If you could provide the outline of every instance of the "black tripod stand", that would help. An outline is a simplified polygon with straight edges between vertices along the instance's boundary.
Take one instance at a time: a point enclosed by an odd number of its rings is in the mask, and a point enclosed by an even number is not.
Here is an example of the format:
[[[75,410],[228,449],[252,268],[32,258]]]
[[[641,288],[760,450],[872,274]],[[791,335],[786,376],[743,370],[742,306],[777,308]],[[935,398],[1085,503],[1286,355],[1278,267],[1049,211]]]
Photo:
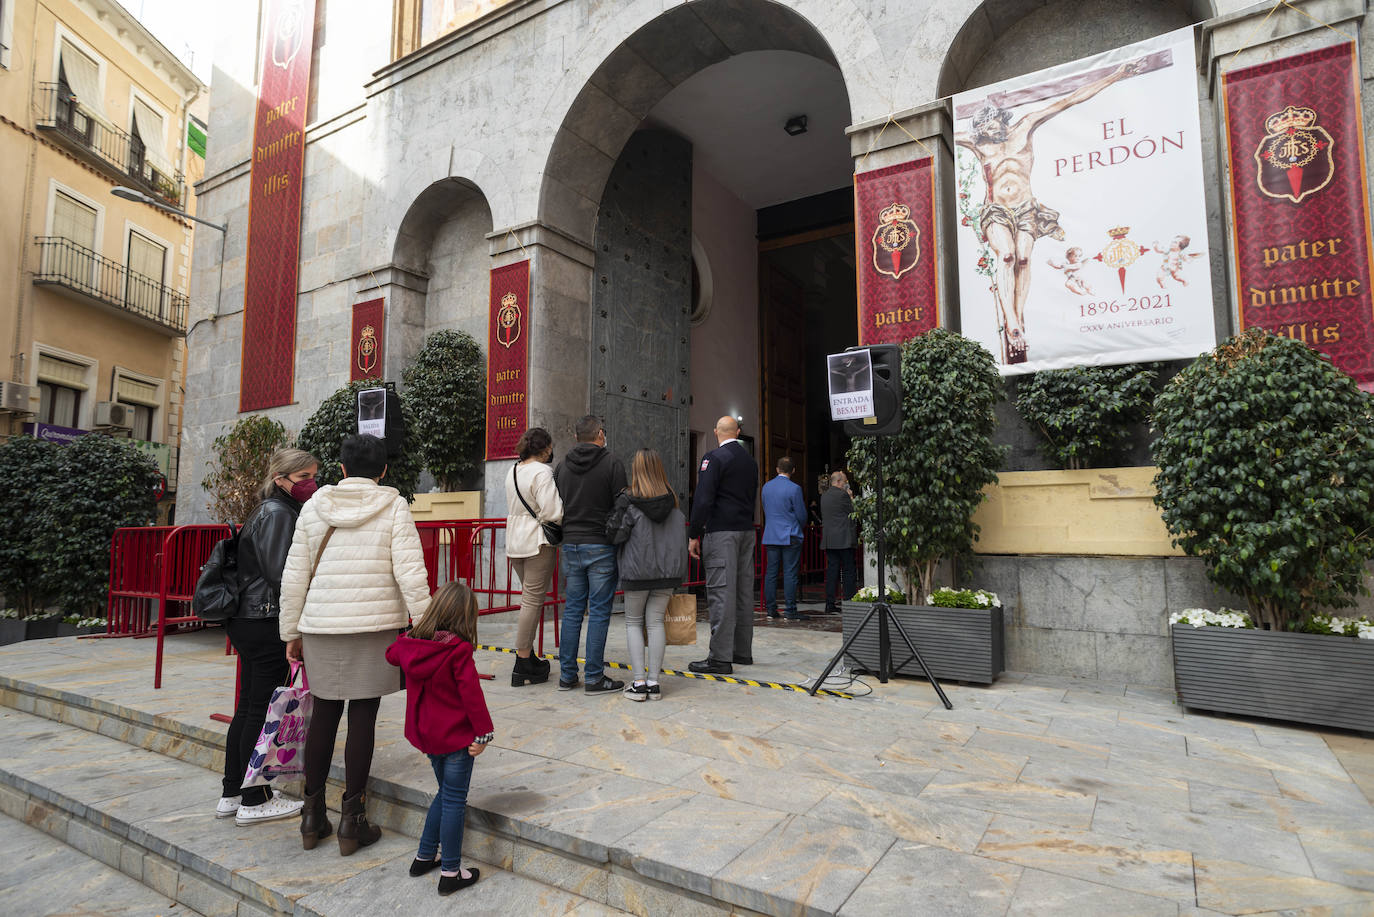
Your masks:
[[[814,696],[834,668],[848,652],[854,643],[876,617],[878,625],[879,647],[878,677],[881,683],[887,683],[891,673],[913,659],[917,662],[938,695],[946,709],[952,709],[952,704],[886,601],[885,534],[883,513],[882,436],[875,436],[877,513],[876,526],[877,573],[879,584],[878,599],[853,634],[846,640],[815,681],[807,693]],[[912,655],[895,668],[892,664],[892,648],[889,628],[894,628]],[[861,661],[850,654],[856,663]]]

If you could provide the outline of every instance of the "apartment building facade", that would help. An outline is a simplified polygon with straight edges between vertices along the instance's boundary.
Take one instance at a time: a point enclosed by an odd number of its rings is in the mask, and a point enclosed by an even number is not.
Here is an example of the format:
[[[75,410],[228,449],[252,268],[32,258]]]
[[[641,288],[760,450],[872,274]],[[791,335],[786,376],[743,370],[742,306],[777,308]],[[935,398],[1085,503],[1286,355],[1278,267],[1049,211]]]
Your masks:
[[[0,211],[0,329],[10,350],[0,373],[0,435],[32,435],[61,442],[91,432],[127,437],[156,456],[174,496],[185,370],[189,280],[194,224],[166,209],[194,211],[191,183],[203,173],[204,133],[193,125],[192,109],[208,105],[204,84],[122,7],[111,0],[0,0]],[[175,500],[163,498],[161,517],[166,518]]]

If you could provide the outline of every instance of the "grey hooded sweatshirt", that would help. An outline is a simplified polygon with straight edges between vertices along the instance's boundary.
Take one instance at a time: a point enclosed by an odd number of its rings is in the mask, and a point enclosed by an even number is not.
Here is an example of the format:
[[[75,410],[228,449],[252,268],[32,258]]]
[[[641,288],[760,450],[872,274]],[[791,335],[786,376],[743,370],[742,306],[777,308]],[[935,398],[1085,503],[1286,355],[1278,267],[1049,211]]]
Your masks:
[[[672,493],[646,498],[632,497],[627,490],[618,495],[607,526],[607,534],[612,542],[618,546],[618,566],[621,589],[627,591],[676,588],[684,581],[687,570],[687,537],[685,515],[676,507]]]

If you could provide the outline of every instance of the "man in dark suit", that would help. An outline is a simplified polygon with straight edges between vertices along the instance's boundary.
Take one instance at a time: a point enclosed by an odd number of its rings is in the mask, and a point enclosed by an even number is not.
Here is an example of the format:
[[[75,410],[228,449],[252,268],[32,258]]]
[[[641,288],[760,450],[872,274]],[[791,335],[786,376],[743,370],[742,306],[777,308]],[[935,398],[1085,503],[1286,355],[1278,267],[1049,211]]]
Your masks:
[[[689,554],[704,561],[711,638],[707,659],[689,663],[690,671],[707,674],[731,674],[733,664],[752,665],[754,524],[758,474],[756,462],[739,440],[740,428],[734,417],[722,416],[714,429],[719,446],[705,455],[700,465],[691,516]]]
[[[826,613],[839,613],[838,600],[851,598],[857,590],[855,558],[856,543],[852,521],[853,503],[847,477],[841,470],[831,474],[830,487],[821,495],[822,535],[822,546],[826,554]]]

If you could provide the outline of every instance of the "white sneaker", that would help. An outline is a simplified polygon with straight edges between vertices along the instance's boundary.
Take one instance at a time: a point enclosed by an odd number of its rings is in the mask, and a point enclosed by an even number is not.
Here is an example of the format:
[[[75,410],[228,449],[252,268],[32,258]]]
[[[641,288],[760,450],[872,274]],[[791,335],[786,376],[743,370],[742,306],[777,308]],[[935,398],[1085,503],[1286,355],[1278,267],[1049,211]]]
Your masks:
[[[236,815],[241,805],[241,796],[235,796],[231,797],[221,797],[218,802],[216,809],[216,818],[227,818]]]
[[[283,797],[275,797],[258,806],[240,806],[235,817],[236,825],[244,826],[283,819],[291,817],[299,813],[303,806],[303,801],[295,800],[289,800]]]

